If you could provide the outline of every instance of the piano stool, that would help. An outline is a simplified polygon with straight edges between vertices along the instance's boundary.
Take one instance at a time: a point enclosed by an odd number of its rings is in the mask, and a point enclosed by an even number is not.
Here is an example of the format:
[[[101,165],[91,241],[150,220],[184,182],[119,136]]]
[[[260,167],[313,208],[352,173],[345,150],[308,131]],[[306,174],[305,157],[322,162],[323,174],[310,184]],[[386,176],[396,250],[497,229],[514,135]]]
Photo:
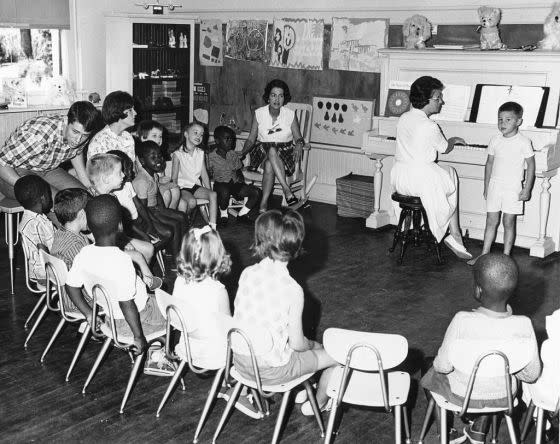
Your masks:
[[[423,243],[427,245],[428,251],[435,249],[438,264],[442,265],[441,247],[431,232],[425,210],[419,197],[404,195],[394,192],[391,197],[393,201],[397,202],[402,210],[400,216],[399,221],[394,234],[393,243],[388,252],[393,252],[400,241],[400,253],[397,262],[400,266],[402,263],[407,246],[412,242],[416,248]]]

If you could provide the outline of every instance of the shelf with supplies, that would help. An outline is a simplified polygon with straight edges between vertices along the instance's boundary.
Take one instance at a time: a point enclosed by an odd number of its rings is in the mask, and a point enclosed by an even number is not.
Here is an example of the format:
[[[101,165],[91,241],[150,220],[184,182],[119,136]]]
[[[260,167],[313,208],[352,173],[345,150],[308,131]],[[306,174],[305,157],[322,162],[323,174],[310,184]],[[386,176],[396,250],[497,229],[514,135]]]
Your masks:
[[[171,135],[179,135],[182,129],[193,117],[194,39],[195,21],[191,18],[164,16],[143,16],[114,13],[106,16],[107,91],[121,90],[131,92],[138,105],[138,120],[152,119],[161,123]]]

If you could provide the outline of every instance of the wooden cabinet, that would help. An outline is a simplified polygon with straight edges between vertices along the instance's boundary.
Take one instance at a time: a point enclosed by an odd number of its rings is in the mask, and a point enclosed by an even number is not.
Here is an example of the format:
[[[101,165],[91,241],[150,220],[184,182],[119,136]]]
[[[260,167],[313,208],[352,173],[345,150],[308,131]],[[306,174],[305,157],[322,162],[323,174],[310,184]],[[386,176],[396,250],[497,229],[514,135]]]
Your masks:
[[[175,16],[109,15],[106,19],[106,38],[107,70],[106,77],[107,93],[117,90],[123,90],[132,94],[135,99],[139,120],[146,119],[157,120],[167,128],[171,139],[178,138],[183,127],[192,119],[193,107],[194,65],[194,20]]]

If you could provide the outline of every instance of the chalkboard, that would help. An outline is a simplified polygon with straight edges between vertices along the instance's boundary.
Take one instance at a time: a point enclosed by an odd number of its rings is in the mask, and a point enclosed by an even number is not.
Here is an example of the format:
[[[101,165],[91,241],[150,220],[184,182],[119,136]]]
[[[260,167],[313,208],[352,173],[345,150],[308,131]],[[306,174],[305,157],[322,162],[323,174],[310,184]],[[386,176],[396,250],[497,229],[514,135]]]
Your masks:
[[[324,71],[312,71],[276,68],[260,63],[242,61],[224,58],[224,67],[204,67],[199,65],[197,56],[195,68],[195,80],[210,83],[211,103],[209,128],[211,132],[219,123],[220,113],[235,117],[240,128],[248,130],[251,125],[253,110],[265,104],[262,97],[267,82],[275,78],[282,79],[288,84],[293,102],[306,103],[311,104],[313,96],[324,96],[363,100],[373,100],[379,97],[380,77],[378,73],[370,73],[330,70],[326,68],[330,49],[330,40],[331,24],[325,24],[323,55]],[[196,30],[197,40],[200,33]],[[194,54],[198,54],[197,47]]]

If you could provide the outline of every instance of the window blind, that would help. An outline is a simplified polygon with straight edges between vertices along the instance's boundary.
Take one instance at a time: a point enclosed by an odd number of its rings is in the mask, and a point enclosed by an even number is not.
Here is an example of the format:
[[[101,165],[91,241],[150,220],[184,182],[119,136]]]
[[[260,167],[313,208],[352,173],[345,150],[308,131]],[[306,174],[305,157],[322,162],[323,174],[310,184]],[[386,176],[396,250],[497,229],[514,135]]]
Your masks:
[[[0,0],[0,27],[40,28],[49,28],[70,29],[69,10],[69,0]]]

